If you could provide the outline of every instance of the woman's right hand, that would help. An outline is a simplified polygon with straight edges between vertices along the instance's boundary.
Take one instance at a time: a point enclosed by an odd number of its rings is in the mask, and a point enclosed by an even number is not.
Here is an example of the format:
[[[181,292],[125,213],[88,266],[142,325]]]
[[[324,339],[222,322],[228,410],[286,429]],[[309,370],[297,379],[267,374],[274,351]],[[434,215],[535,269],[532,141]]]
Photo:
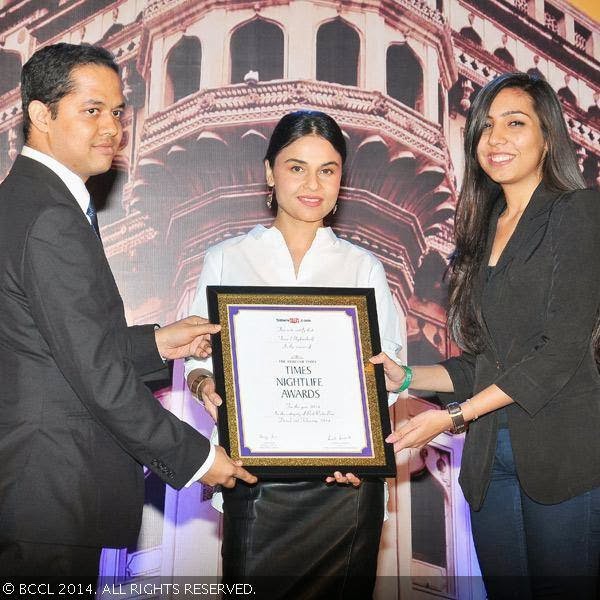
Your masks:
[[[399,389],[405,380],[406,372],[401,366],[391,359],[388,355],[383,352],[370,358],[369,361],[374,364],[382,364],[384,369],[386,387],[387,391],[392,392]]]

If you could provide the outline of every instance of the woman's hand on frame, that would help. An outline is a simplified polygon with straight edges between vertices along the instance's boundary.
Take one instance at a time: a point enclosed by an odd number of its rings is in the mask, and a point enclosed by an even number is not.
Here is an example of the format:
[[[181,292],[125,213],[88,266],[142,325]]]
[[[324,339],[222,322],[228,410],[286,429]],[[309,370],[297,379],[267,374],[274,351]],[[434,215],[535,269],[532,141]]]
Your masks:
[[[395,452],[408,448],[420,448],[426,445],[441,433],[452,428],[452,421],[449,414],[446,410],[439,410],[431,409],[418,414],[393,432],[386,438],[386,442],[393,443]]]
[[[402,385],[405,379],[406,373],[405,369],[394,361],[385,353],[382,352],[368,359],[373,364],[382,364],[384,370],[386,389],[391,392],[399,389]]]

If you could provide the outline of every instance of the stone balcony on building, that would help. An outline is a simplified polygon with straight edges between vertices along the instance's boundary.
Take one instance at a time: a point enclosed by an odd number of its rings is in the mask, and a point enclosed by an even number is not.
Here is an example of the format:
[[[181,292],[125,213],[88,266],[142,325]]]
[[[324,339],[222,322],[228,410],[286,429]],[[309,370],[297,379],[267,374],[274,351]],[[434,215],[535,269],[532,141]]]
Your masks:
[[[540,22],[527,13],[517,8],[512,0],[460,0],[465,7],[485,16],[486,20],[502,24],[502,29],[510,32],[514,38],[522,40],[528,46],[547,54],[552,61],[560,65],[568,72],[587,81],[593,87],[598,80],[598,73],[600,69],[600,63],[597,56],[593,56],[550,29],[544,21]]]
[[[481,87],[501,73],[516,70],[528,70],[509,65],[486,50],[457,34],[455,42],[455,53],[459,74]],[[568,129],[574,141],[588,150],[596,154],[600,153],[600,128],[597,121],[591,119],[584,109],[564,101],[563,108]]]
[[[22,104],[19,86],[11,90],[0,96],[0,132],[4,132],[13,127],[20,126],[22,118]]]
[[[144,22],[148,24],[156,20],[162,21],[167,15],[170,19],[174,11],[180,14],[190,10],[197,12],[212,9],[227,9],[232,10],[249,9],[258,12],[274,5],[289,5],[292,0],[206,0],[193,2],[189,0],[154,0],[144,9],[143,18]],[[362,11],[369,11],[378,12],[389,18],[408,11],[421,21],[437,28],[444,28],[447,23],[443,13],[431,7],[423,0],[350,0],[343,2],[330,2],[346,10],[356,9]]]
[[[567,103],[563,103],[563,109],[568,130],[573,141],[593,153],[600,156],[600,124],[598,120],[592,121],[589,117],[586,112],[579,107],[571,105]]]
[[[396,101],[377,91],[367,91],[353,87],[320,81],[298,80],[282,80],[260,83],[253,85],[239,84],[203,90],[188,96],[162,111],[150,116],[145,123],[139,150],[139,157],[146,157],[186,137],[197,135],[207,129],[262,123],[273,123],[286,113],[295,110],[300,106],[308,106],[326,112],[336,119],[343,128],[371,129],[397,140],[416,153],[426,155],[431,161],[440,165],[451,164],[444,136],[439,125],[429,121],[416,111]]]

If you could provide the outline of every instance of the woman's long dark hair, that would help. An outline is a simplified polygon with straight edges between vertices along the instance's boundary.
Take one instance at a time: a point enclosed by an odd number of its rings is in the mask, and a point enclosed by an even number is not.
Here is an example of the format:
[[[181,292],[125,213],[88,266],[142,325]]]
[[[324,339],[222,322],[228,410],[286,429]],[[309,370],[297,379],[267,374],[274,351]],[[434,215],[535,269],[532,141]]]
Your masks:
[[[475,353],[483,351],[483,323],[480,307],[475,299],[476,283],[485,253],[491,210],[502,189],[482,170],[477,158],[477,147],[493,101],[500,91],[507,88],[518,89],[530,96],[540,123],[547,150],[542,166],[542,178],[546,186],[558,192],[586,188],[578,165],[575,151],[567,130],[559,100],[555,92],[544,79],[522,73],[508,73],[499,76],[487,84],[476,97],[467,117],[464,138],[465,172],[455,217],[455,234],[456,248],[451,261],[449,272],[449,300],[448,323],[452,337],[463,350]],[[600,355],[598,348],[599,330],[597,325],[594,334],[596,357]]]

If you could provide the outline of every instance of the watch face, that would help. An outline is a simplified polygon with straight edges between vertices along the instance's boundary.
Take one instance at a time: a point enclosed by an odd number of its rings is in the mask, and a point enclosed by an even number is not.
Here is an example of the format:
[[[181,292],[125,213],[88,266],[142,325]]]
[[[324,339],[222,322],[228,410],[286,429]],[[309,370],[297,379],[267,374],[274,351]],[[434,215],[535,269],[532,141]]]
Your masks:
[[[446,407],[450,415],[453,424],[452,429],[452,433],[459,434],[465,431],[467,427],[462,414],[462,409],[458,403],[450,403]]]
[[[447,405],[447,409],[448,411],[451,415],[455,415],[462,412],[459,404],[457,403],[451,403]]]

